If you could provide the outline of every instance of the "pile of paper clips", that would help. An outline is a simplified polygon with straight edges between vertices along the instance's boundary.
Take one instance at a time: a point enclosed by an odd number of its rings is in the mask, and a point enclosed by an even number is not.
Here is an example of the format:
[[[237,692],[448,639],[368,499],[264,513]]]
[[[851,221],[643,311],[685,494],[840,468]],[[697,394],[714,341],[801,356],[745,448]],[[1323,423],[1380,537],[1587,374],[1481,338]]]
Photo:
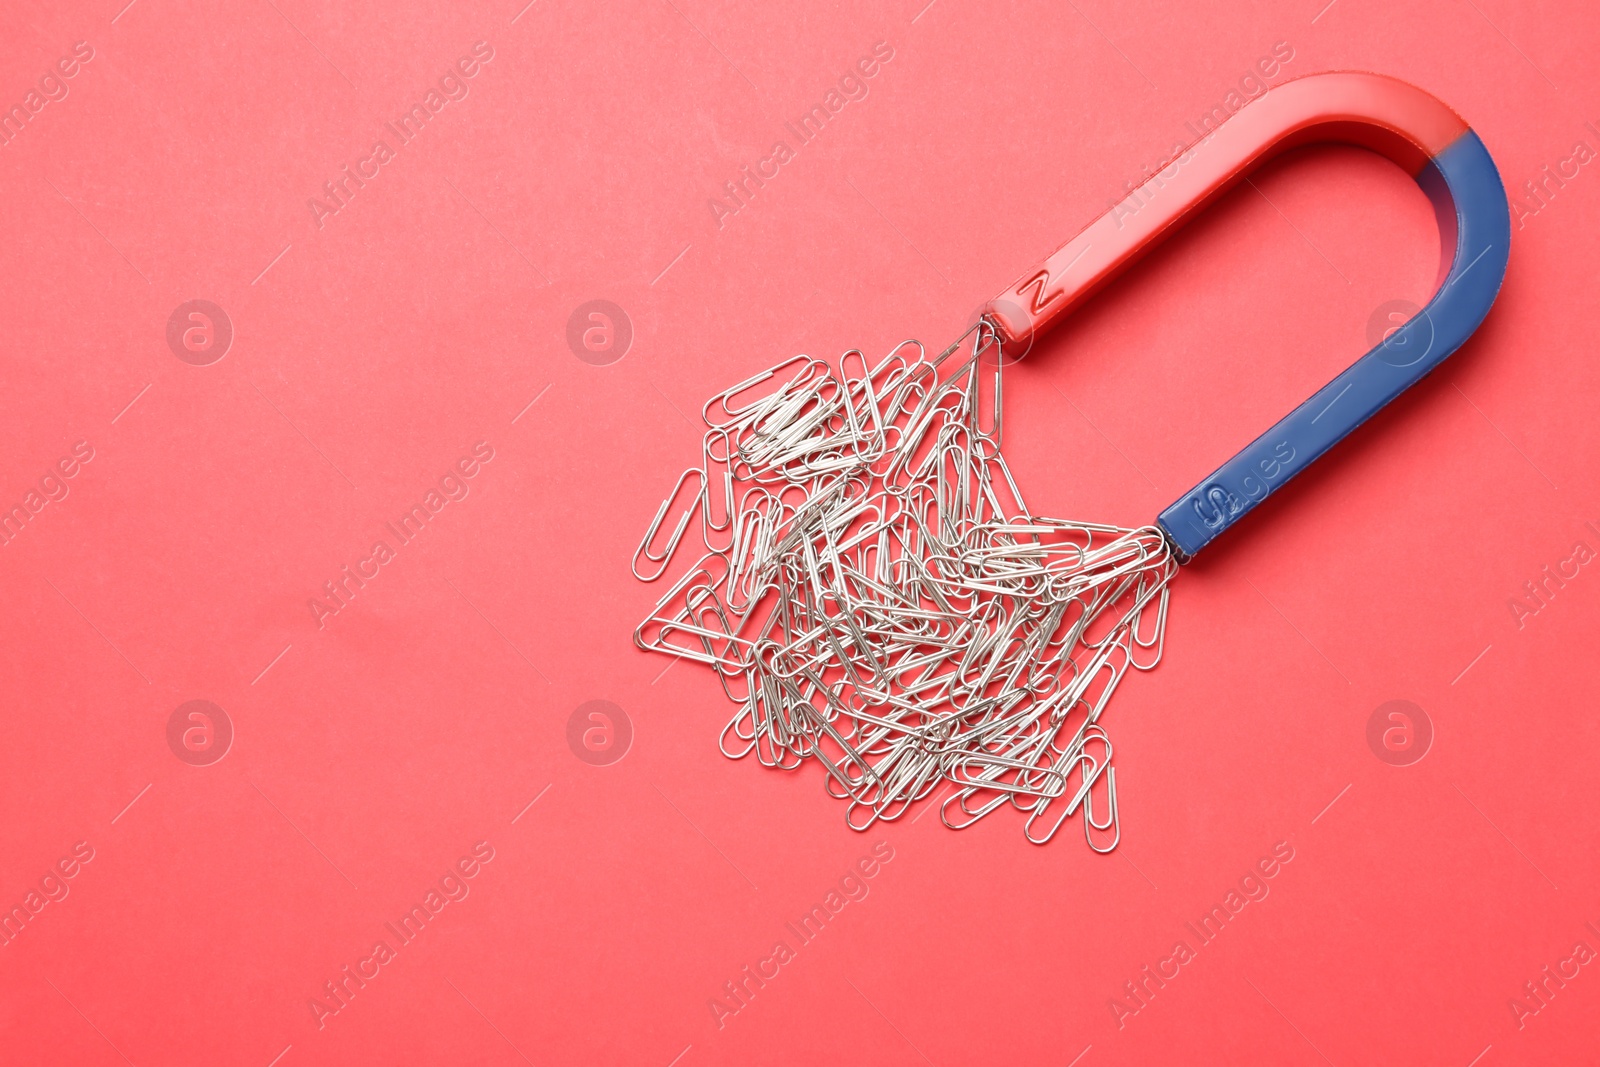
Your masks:
[[[676,580],[635,634],[638,646],[708,663],[739,708],[720,738],[724,754],[792,770],[812,756],[825,770],[829,794],[849,801],[845,822],[857,831],[900,816],[948,782],[954,786],[940,808],[945,825],[957,830],[1008,804],[1025,815],[1027,840],[1043,844],[1081,807],[1089,847],[1106,853],[1120,840],[1111,742],[1099,720],[1128,666],[1150,670],[1160,659],[1174,557],[1158,528],[1129,529],[1039,517],[1028,511],[999,451],[1001,346],[982,321],[942,354],[930,361],[919,342],[905,341],[872,368],[859,350],[844,354],[837,370],[812,357],[799,356],[738,384],[706,403],[702,465],[685,471],[656,514],[633,560],[634,575],[647,582],[662,578],[693,523],[708,551]],[[943,365],[970,339],[970,347],[953,371]]]

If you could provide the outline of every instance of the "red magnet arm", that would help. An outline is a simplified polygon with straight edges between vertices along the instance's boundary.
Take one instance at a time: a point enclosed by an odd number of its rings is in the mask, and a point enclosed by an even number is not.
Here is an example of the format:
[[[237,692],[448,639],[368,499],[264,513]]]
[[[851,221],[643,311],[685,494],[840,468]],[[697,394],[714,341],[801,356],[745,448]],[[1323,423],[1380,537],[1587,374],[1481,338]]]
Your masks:
[[[1393,160],[1413,176],[1469,128],[1457,114],[1434,97],[1396,78],[1370,73],[1342,72],[1306,76],[1272,88],[1196,141],[1110,211],[1084,229],[988,305],[985,312],[1002,329],[1006,342],[1022,342],[1086,298],[1160,241],[1172,229],[1267,160],[1287,149],[1314,142],[1340,142],[1370,148]]]

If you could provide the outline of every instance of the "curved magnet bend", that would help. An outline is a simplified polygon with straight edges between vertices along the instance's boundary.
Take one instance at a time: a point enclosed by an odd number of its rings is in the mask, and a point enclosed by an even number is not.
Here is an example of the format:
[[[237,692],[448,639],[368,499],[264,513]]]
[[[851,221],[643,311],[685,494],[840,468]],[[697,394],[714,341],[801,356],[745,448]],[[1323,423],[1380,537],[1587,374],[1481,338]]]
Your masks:
[[[1174,156],[1168,165],[986,306],[986,313],[1007,342],[1022,341],[1088,297],[1211,200],[1279,152],[1312,142],[1343,142],[1377,150],[1408,170],[1432,202],[1439,223],[1442,251],[1439,289],[1419,313],[1160,514],[1159,521],[1183,562],[1456,350],[1486,317],[1503,280],[1510,250],[1509,206],[1498,172],[1482,141],[1443,102],[1403,81],[1370,73],[1342,72],[1305,76],[1270,89]]]

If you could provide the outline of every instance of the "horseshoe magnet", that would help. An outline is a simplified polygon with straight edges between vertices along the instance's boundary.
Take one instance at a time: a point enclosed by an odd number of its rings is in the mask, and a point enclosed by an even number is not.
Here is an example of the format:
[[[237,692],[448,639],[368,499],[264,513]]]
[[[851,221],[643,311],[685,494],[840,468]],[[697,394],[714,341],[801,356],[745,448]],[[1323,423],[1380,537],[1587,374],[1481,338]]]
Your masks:
[[[1309,75],[1272,87],[1208,132],[1152,176],[1121,203],[1082,230],[985,307],[985,316],[1005,344],[1020,344],[1081,303],[1212,200],[1279,153],[1307,143],[1350,143],[1380,152],[1408,171],[1433,203],[1443,251],[1436,293],[1417,314],[1162,512],[1157,521],[1182,563],[1458,349],[1485,318],[1502,284],[1508,261],[1510,234],[1508,201],[1497,168],[1481,140],[1453,110],[1431,95],[1401,80],[1362,71]]]

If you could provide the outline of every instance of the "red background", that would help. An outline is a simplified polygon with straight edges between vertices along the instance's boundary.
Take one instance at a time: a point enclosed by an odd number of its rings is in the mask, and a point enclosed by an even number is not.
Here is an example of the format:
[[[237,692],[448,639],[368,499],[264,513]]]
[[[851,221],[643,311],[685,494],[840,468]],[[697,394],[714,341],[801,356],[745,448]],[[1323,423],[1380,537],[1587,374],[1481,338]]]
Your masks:
[[[1099,213],[1282,40],[1295,54],[1275,78],[1352,67],[1403,76],[1448,101],[1482,134],[1512,191],[1599,139],[1594,6],[1482,0],[1288,2],[737,5],[706,0],[421,4],[100,0],[8,8],[0,18],[0,104],[10,108],[79,40],[95,55],[1,152],[0,503],[11,507],[80,439],[95,457],[0,553],[6,727],[0,763],[0,905],[12,907],[80,840],[95,856],[0,952],[0,1060],[8,1064],[773,1063],[1394,1063],[1456,1065],[1572,1062],[1600,1030],[1600,967],[1590,965],[1520,1020],[1509,1002],[1600,927],[1594,767],[1600,577],[1591,563],[1520,627],[1509,601],[1581,541],[1600,551],[1594,340],[1600,184],[1591,164],[1520,220],[1499,305],[1468,347],[1178,576],[1162,667],[1125,684],[1111,712],[1124,838],[1117,855],[1091,855],[1070,825],[1039,849],[1004,814],[960,834],[927,817],[853,834],[813,768],[788,775],[717,755],[715,737],[732,710],[708,670],[636,651],[630,632],[660,592],[630,577],[627,560],[663,493],[699,452],[694,412],[709,394],[784,356],[953,338],[981,302]],[[1438,260],[1424,196],[1392,165],[1356,150],[1318,149],[1277,162],[1042,342],[1007,381],[1006,455],[1044,513],[1137,526],[1366,348],[1370,317],[1386,300],[1425,300]],[[495,455],[422,534],[320,630],[309,601],[480,440]],[[880,40],[895,57],[748,205],[719,225],[707,203]],[[469,889],[320,1027],[309,1003],[480,840],[495,850]],[[317,223],[307,204],[480,39],[494,59],[338,213]],[[1121,1027],[1109,1003],[1280,841],[1294,850],[1270,887]],[[894,850],[868,887],[734,1016],[709,1006],[880,840]],[[223,707],[237,734],[220,763],[188,766],[167,746],[168,716],[192,698]],[[593,367],[567,348],[567,317],[592,298],[623,306],[636,335],[621,361]],[[1392,698],[1419,704],[1436,734],[1420,763],[1390,767],[1367,747],[1367,718]],[[193,367],[167,348],[167,317],[194,297],[221,305],[235,332],[224,359]],[[622,707],[635,735],[621,762],[591,767],[567,746],[568,716],[594,698]]]

